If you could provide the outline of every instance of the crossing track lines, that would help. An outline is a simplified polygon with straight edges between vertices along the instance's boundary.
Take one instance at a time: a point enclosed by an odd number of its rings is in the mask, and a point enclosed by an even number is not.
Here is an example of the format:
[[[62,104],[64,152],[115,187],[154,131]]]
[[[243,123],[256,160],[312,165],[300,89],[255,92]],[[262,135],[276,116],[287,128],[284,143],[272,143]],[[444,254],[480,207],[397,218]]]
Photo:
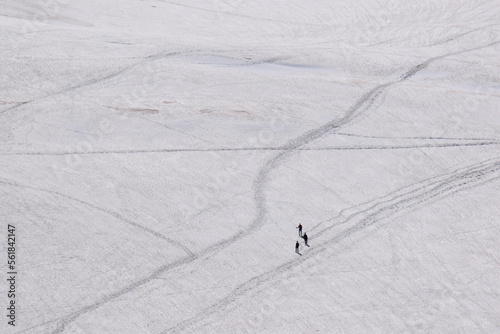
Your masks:
[[[376,86],[361,96],[347,111],[343,117],[331,121],[317,128],[311,130],[289,141],[280,147],[281,151],[267,161],[259,171],[253,185],[254,199],[257,210],[255,217],[247,227],[237,232],[232,236],[216,243],[195,255],[186,257],[160,267],[149,275],[134,282],[122,289],[104,297],[92,304],[83,307],[64,318],[54,333],[62,333],[68,325],[80,316],[96,309],[120,296],[148,283],[160,275],[180,266],[190,264],[197,260],[206,259],[230,245],[255,232],[265,223],[268,212],[264,191],[272,171],[276,169],[301,147],[313,141],[333,133],[354,120],[364,111],[368,110],[375,100],[385,89],[409,79],[435,61],[451,56],[482,49],[500,43],[496,41],[482,46],[431,58],[424,62],[413,67],[401,76],[399,80],[390,82]],[[237,289],[242,292],[229,295],[199,314],[182,322],[166,331],[177,331],[199,321],[208,315],[216,311],[217,306],[227,305],[231,300],[247,291],[251,285],[260,282],[260,277],[253,278],[250,284],[244,283]],[[296,262],[283,264],[277,268],[275,272],[279,272],[285,268],[290,268]]]

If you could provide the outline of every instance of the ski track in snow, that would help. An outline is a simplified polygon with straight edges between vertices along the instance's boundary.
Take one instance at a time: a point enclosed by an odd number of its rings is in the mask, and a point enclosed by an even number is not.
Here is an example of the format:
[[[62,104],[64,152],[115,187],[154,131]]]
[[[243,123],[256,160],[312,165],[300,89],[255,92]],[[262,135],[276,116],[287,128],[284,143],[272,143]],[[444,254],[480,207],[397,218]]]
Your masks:
[[[0,111],[0,115],[1,115],[32,103],[56,96],[76,90],[87,87],[113,79],[121,74],[134,68],[149,62],[154,61],[158,59],[172,57],[177,55],[184,54],[197,51],[186,51],[182,52],[162,52],[155,54],[143,57],[141,61],[128,65],[109,74],[95,78],[84,81],[72,86],[44,95],[32,100],[27,101],[21,104],[18,104]]]
[[[37,98],[19,103],[0,111],[0,115],[6,114],[8,111],[12,111],[31,104],[40,101],[60,95],[83,88],[108,81],[126,72],[143,65],[158,60],[178,56],[191,54],[206,51],[201,49],[194,50],[180,51],[169,52],[165,51],[150,55],[139,57],[141,61],[126,65],[121,68],[103,76],[84,81],[72,86],[67,87],[51,93],[38,97]],[[271,64],[284,59],[278,58],[274,58],[272,59],[266,59],[258,61],[249,62],[240,66],[248,66],[266,63]],[[183,132],[160,123],[157,123],[158,124],[171,130],[186,134]],[[151,122],[156,123],[150,120],[146,120]]]
[[[391,139],[404,140],[408,139],[413,140],[445,140],[468,141],[496,141],[500,140],[500,139],[490,138],[477,138],[455,137],[438,137],[426,136],[428,137],[422,136],[411,136],[407,137],[401,136],[394,137],[380,136],[371,136],[355,134],[347,133],[343,133],[337,132],[335,135],[346,136],[375,139]]]
[[[183,250],[187,254],[190,256],[195,255],[192,251],[177,241],[167,237],[160,233],[151,229],[141,225],[129,219],[124,217],[118,213],[108,209],[102,208],[96,205],[71,196],[55,191],[20,184],[12,181],[0,179],[0,185],[23,188],[48,194],[64,198],[73,201],[77,202],[86,206],[93,209],[103,212],[127,224],[139,229],[167,242],[172,245]]]
[[[352,214],[356,214],[359,212],[363,212],[367,209],[361,209],[367,206],[374,207],[372,206],[387,202],[393,198],[398,197],[400,193],[404,192],[408,194],[413,193],[417,187],[421,185],[424,186],[434,184],[444,177],[451,177],[456,174],[463,173],[474,166],[478,167],[482,167],[484,163],[491,161],[491,159],[475,165],[459,169],[451,173],[446,173],[423,180],[417,183],[405,186],[376,199],[372,199],[351,207],[346,208],[342,210],[334,217],[321,221],[309,230],[313,235],[319,235],[325,231],[346,223],[346,219],[340,218],[353,216],[348,213],[354,209],[358,210]],[[318,230],[322,225],[337,220],[341,220],[339,223],[332,224],[316,233],[314,231]]]
[[[282,147],[255,147],[229,148],[205,148],[183,148],[161,149],[147,149],[125,150],[107,150],[85,151],[81,152],[77,151],[45,152],[18,152],[0,153],[0,156],[52,156],[81,155],[133,154],[156,153],[187,153],[192,152],[196,153],[207,152],[225,152],[248,151],[289,151]],[[429,144],[385,145],[372,145],[334,146],[297,148],[296,151],[314,151],[337,150],[392,150],[401,149],[424,148],[435,148],[458,147],[477,146],[500,145],[500,140],[490,139],[489,141],[466,143],[455,143]],[[470,139],[471,141],[475,140],[478,141],[481,139]],[[465,138],[460,140],[470,140]]]
[[[466,181],[452,187],[459,189],[450,193],[453,194],[457,192],[468,188],[470,182],[477,180],[477,183],[470,186],[475,187],[498,178],[498,176],[494,176],[485,182],[482,178],[486,175],[499,172],[500,164],[500,158],[493,158],[457,170],[453,172],[439,175],[408,186],[403,187],[384,196],[377,199],[375,203],[371,200],[357,206],[360,207],[370,206],[368,208],[360,210],[349,215],[338,224],[333,224],[314,233],[313,236],[320,235],[329,230],[339,225],[343,224],[348,220],[363,213],[376,209],[382,205],[393,201],[402,197],[414,197],[419,199],[426,198],[433,198],[452,188],[441,189],[444,186],[450,185],[452,182],[464,180]],[[347,210],[352,210],[352,208],[348,208],[335,217],[325,221],[331,221],[345,215]],[[320,226],[322,222],[316,226],[314,230]],[[425,190],[429,193],[422,194]],[[433,189],[427,191],[428,187]]]
[[[285,151],[279,153],[269,160],[260,170],[254,182],[254,198],[257,210],[257,214],[251,224],[244,230],[239,231],[231,237],[218,242],[198,253],[162,266],[149,275],[131,284],[124,288],[102,298],[90,305],[84,307],[63,318],[60,324],[53,333],[63,333],[66,327],[80,316],[92,311],[109,302],[148,283],[168,271],[181,266],[189,264],[199,259],[203,259],[212,256],[217,252],[254,232],[264,224],[268,213],[264,191],[271,172],[278,167],[299,148],[313,141],[330,134],[351,122],[364,111],[368,110],[375,100],[386,88],[405,81],[434,62],[447,57],[478,50],[498,44],[499,40],[482,46],[451,53],[431,58],[407,71],[399,80],[379,85],[362,95],[346,113],[342,118],[333,120],[290,141],[280,148]],[[268,273],[263,276],[258,276],[243,284],[232,293],[210,307],[191,318],[181,322],[165,332],[172,330],[174,332],[197,323],[223,306],[228,304],[238,297],[250,290],[252,286],[258,285],[263,278],[269,277],[273,275]],[[345,231],[343,238],[374,223],[374,221],[369,222],[365,219],[352,228]],[[302,259],[298,259],[292,262],[285,263],[274,270],[275,274],[286,271]],[[398,202],[370,216],[373,221],[378,214],[397,207]],[[419,195],[419,200],[424,203],[423,195]],[[443,183],[436,186],[441,188],[447,184]],[[402,200],[400,205],[412,199]],[[320,251],[315,249],[313,255]],[[321,248],[325,250],[325,244]],[[495,166],[498,167],[498,161]]]

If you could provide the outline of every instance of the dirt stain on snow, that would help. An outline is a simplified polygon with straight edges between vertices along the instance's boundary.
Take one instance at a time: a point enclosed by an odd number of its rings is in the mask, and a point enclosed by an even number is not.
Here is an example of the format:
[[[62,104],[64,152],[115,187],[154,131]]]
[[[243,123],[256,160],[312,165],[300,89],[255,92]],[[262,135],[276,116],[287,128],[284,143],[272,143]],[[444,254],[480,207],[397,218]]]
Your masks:
[[[244,110],[230,110],[230,112],[234,114],[245,115],[249,115],[250,113]]]
[[[133,108],[115,107],[109,107],[108,105],[108,108],[123,112],[140,112],[144,114],[157,114],[159,111],[157,109],[145,108]]]
[[[0,105],[13,104],[21,105],[24,104],[28,103],[28,101],[0,101]]]
[[[244,110],[234,110],[220,111],[220,110],[216,112],[229,113],[235,115],[241,116],[245,116],[250,115],[250,113]],[[204,114],[212,113],[215,111],[211,109],[200,109],[202,110],[198,110],[198,112]]]

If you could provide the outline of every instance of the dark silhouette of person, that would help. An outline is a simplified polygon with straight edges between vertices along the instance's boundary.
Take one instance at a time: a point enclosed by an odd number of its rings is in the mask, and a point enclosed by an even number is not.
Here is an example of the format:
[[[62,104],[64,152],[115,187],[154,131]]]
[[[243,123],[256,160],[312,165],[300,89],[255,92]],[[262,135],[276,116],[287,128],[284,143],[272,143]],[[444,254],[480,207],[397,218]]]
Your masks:
[[[295,245],[295,252],[298,254],[300,254],[299,249],[299,245],[300,247],[298,240]]]
[[[305,242],[305,245],[308,246],[309,246],[308,243],[308,238],[307,233],[304,233],[303,238]]]
[[[298,227],[297,225],[299,236],[302,236],[302,225],[299,223]]]

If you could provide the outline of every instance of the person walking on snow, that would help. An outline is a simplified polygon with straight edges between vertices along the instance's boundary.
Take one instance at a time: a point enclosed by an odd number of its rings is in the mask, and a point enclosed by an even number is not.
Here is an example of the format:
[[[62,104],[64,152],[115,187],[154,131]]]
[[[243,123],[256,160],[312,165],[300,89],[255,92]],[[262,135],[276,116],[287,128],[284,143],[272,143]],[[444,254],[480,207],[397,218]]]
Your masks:
[[[295,251],[297,254],[301,254],[299,252],[299,242],[297,241],[295,245]]]
[[[304,233],[303,238],[305,242],[305,245],[308,246],[309,246],[308,243],[308,238],[307,233]]]
[[[298,227],[297,225],[299,236],[302,236],[302,225],[299,223]]]

